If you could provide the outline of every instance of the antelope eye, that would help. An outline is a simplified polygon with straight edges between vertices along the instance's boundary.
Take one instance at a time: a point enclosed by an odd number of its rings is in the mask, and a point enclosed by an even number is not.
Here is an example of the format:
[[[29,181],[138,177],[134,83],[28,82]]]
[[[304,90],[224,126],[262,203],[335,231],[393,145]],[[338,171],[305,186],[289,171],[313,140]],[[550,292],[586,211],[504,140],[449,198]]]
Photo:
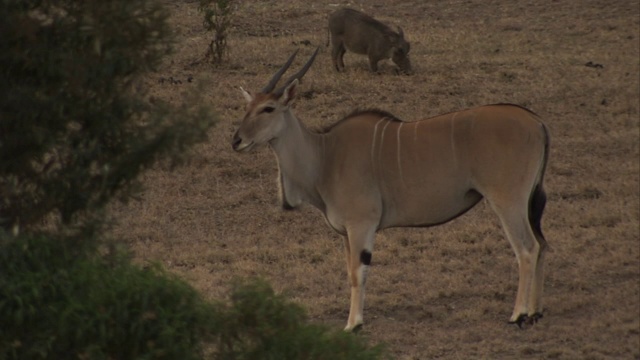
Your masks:
[[[275,109],[274,107],[268,106],[266,107],[265,107],[260,111],[263,112],[268,113],[272,113]]]

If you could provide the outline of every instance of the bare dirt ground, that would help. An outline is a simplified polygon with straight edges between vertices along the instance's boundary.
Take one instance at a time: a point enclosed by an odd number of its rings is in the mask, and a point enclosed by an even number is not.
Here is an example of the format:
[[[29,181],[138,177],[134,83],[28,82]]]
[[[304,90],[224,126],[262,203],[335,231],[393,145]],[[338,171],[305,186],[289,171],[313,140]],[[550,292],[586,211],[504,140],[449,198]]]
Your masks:
[[[312,128],[333,123],[356,108],[381,108],[410,121],[483,104],[508,102],[528,107],[543,117],[551,132],[551,153],[545,181],[549,199],[542,227],[553,251],[547,257],[544,319],[525,331],[507,323],[514,302],[517,283],[517,263],[495,215],[484,201],[460,218],[436,228],[383,230],[377,237],[368,284],[363,335],[375,343],[384,341],[396,359],[463,358],[520,359],[640,359],[640,191],[639,187],[640,7],[638,1],[559,1],[551,0],[477,1],[467,0],[423,1],[239,1],[230,36],[229,62],[216,68],[200,61],[212,36],[204,32],[196,1],[165,1],[178,37],[177,53],[146,81],[154,96],[176,101],[196,86],[220,117],[207,143],[197,147],[189,163],[173,173],[159,167],[145,174],[146,189],[139,202],[114,208],[118,224],[113,234],[127,242],[140,262],[160,262],[212,299],[226,296],[232,278],[260,276],[307,308],[312,321],[341,329],[347,321],[349,294],[341,237],[330,230],[317,210],[308,206],[294,212],[281,211],[277,196],[275,159],[267,147],[236,155],[230,148],[231,131],[244,114],[245,101],[237,87],[258,91],[294,49],[301,48],[295,68],[319,45],[321,52],[301,85],[294,112]],[[383,63],[380,75],[368,72],[366,57],[346,53],[346,74],[333,72],[327,43],[326,15],[342,5],[360,9],[388,23],[402,26],[411,45],[415,76],[396,76],[391,62]]]

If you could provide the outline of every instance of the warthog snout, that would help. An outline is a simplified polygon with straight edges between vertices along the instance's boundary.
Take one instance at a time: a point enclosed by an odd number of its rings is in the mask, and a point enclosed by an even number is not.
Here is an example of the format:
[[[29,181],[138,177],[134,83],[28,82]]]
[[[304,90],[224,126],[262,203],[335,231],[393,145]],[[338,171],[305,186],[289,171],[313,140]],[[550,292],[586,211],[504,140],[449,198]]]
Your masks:
[[[409,75],[413,74],[413,70],[411,64],[408,54],[410,49],[409,44],[405,42],[407,46],[406,45],[406,49],[398,48],[394,49],[392,56],[392,61],[399,67],[399,71],[405,75]]]

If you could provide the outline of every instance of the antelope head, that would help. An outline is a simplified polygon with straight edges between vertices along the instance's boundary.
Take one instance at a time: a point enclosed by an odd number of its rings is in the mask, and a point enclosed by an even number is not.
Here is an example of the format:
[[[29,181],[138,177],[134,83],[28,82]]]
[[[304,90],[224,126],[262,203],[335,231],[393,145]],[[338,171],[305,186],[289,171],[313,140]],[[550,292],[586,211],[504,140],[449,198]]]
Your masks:
[[[284,73],[292,63],[298,51],[295,51],[261,91],[255,95],[241,88],[242,93],[247,101],[246,112],[244,117],[232,140],[232,146],[235,151],[248,151],[256,145],[261,145],[277,138],[285,126],[285,114],[288,110],[295,96],[296,87],[313,62],[318,52],[318,48],[299,72],[288,78],[281,87],[276,89],[276,85]]]

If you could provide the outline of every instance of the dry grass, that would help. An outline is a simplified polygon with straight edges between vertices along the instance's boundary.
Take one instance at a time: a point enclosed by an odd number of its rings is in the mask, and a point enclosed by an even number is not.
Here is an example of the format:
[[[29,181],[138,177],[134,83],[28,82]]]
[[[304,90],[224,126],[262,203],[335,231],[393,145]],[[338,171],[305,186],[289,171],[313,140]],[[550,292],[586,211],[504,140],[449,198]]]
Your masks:
[[[380,107],[404,119],[418,119],[485,103],[510,102],[530,107],[545,119],[553,140],[546,184],[549,200],[542,227],[553,250],[548,257],[544,320],[525,332],[506,324],[512,309],[517,283],[516,261],[495,216],[484,202],[466,215],[440,227],[424,229],[393,229],[378,235],[369,279],[364,334],[376,342],[385,341],[399,359],[450,358],[541,358],[574,359],[640,358],[639,139],[639,64],[640,10],[637,1],[611,2],[595,0],[577,2],[537,1],[370,1],[350,4],[392,24],[401,24],[411,45],[416,76],[395,76],[390,62],[383,64],[381,76],[368,73],[366,58],[347,54],[345,75],[333,72],[326,42],[326,15],[335,8],[335,1],[270,1],[241,2],[230,38],[231,62],[216,69],[199,62],[210,40],[202,29],[196,2],[167,1],[179,40],[178,51],[148,82],[154,95],[175,100],[197,83],[204,84],[205,96],[221,117],[207,144],[198,147],[189,165],[173,173],[158,169],[146,174],[147,189],[140,202],[114,208],[119,224],[113,232],[128,243],[140,262],[157,261],[189,281],[210,299],[224,296],[233,277],[261,276],[307,308],[314,321],[342,328],[348,313],[348,289],[341,238],[331,231],[316,210],[308,206],[296,212],[282,212],[278,206],[274,156],[264,148],[244,156],[231,152],[229,141],[235,122],[243,116],[245,102],[237,87],[258,91],[293,50],[302,48],[296,67],[320,44],[323,50],[304,80],[294,112],[312,128],[332,123],[356,108]],[[160,82],[160,78],[172,77],[182,83]]]

